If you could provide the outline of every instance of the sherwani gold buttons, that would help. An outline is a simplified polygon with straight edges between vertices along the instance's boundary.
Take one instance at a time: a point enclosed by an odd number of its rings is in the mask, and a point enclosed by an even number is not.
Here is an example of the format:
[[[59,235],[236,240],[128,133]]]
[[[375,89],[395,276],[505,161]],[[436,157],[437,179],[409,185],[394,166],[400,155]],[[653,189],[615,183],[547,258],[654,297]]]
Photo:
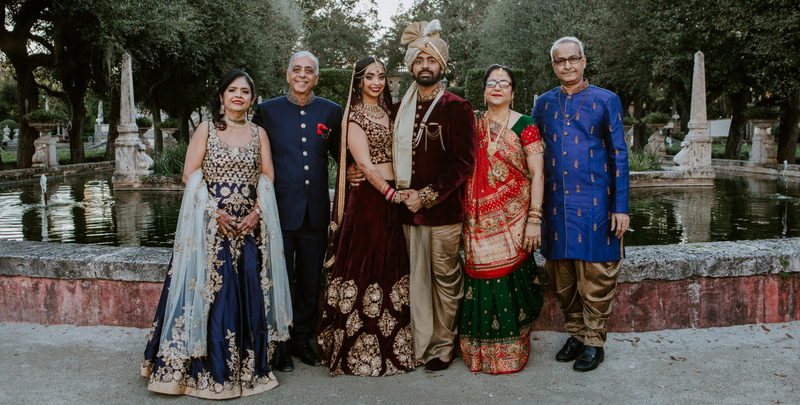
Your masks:
[[[306,142],[307,141],[306,137],[302,137],[301,140],[302,142]]]
[[[566,175],[569,173],[566,171],[564,171],[563,174]]]
[[[303,156],[307,156],[308,155],[307,151],[303,151]]]
[[[303,122],[301,125],[301,128],[305,128],[306,126],[305,122],[304,124]]]
[[[301,110],[300,113],[302,115],[306,115],[306,112],[303,110]]]
[[[565,194],[569,194],[569,190],[567,190],[566,189]]]
[[[307,185],[311,183],[310,182],[309,180],[305,180],[305,184]]]
[[[566,150],[565,152],[564,150],[563,155],[565,155],[566,157],[567,153]]]
[[[304,168],[304,170],[307,170],[305,171],[309,170],[309,166],[307,165],[305,165]]]
[[[412,170],[412,175],[415,174],[415,170]]]
[[[567,95],[569,96],[565,97],[569,100],[572,98],[571,95]]]

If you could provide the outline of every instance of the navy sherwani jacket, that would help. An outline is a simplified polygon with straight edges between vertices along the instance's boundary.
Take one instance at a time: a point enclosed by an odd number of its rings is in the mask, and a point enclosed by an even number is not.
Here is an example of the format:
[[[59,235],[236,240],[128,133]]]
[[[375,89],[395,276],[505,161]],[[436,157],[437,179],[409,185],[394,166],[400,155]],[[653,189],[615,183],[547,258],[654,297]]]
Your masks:
[[[275,172],[275,181],[276,197],[282,230],[292,231],[300,229],[307,209],[311,228],[317,230],[326,229],[330,220],[330,200],[328,190],[328,152],[337,157],[341,129],[342,107],[324,98],[316,97],[304,106],[295,105],[284,96],[263,102],[257,106],[252,121],[266,130],[270,143]],[[320,124],[328,129],[320,128]]]

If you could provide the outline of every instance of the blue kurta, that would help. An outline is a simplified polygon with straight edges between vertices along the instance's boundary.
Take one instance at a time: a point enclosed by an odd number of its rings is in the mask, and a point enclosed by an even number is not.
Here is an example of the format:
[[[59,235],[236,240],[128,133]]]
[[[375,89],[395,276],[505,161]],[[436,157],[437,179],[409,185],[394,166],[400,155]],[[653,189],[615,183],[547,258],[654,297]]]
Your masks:
[[[611,213],[628,213],[629,172],[627,147],[625,143],[620,99],[612,92],[589,84],[587,89],[571,96],[564,94],[558,86],[537,99],[533,115],[545,144],[544,164],[545,184],[543,207],[543,238],[542,251],[546,259],[572,259],[593,262],[619,261],[622,254],[622,242],[611,230]]]

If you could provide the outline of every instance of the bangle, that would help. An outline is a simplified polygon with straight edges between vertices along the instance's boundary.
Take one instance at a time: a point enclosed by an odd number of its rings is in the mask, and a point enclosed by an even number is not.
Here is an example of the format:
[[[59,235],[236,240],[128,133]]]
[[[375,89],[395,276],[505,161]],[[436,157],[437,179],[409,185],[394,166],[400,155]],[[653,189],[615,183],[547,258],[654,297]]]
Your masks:
[[[254,210],[258,215],[260,219],[262,216],[262,211],[257,207]]]

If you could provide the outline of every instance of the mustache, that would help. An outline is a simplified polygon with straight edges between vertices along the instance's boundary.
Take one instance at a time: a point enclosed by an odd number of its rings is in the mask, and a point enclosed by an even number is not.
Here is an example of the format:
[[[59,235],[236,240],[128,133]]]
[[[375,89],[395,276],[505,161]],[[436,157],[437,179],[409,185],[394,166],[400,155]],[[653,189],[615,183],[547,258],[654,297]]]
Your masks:
[[[423,73],[426,72],[431,74],[432,76],[433,74],[434,73],[430,70],[428,69],[424,69],[419,71],[418,75]]]

